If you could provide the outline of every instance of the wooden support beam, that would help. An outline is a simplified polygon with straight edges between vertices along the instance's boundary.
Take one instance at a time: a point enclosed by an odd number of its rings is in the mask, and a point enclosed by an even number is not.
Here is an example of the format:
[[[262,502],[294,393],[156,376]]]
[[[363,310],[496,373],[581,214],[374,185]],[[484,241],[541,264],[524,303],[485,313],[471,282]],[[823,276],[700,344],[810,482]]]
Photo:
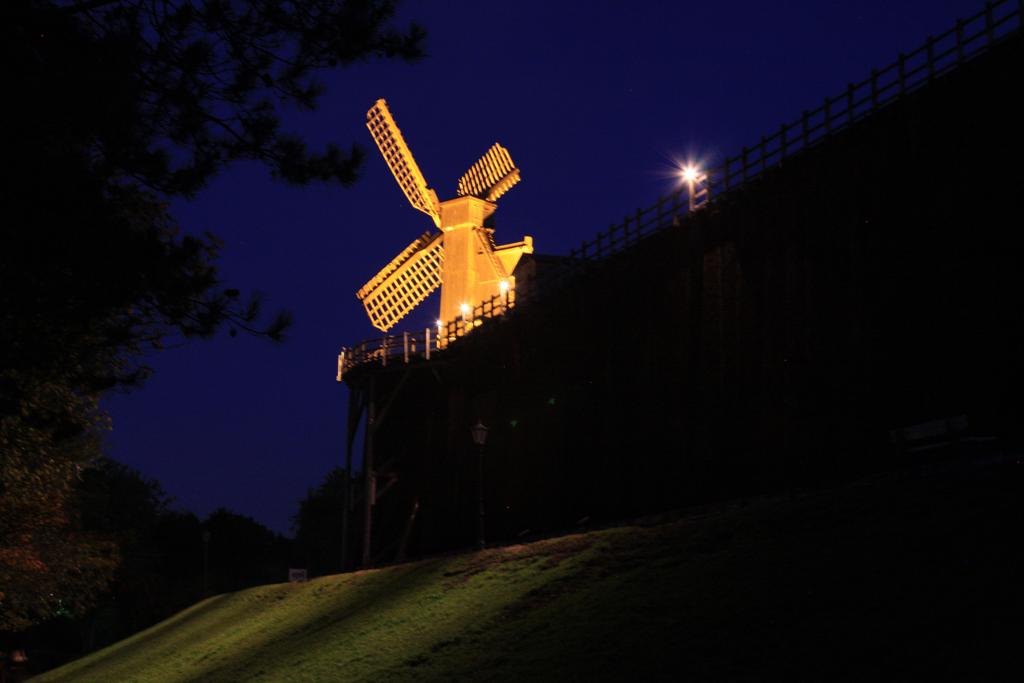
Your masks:
[[[420,506],[418,497],[413,500],[411,511],[401,538],[396,556],[396,562],[404,562],[406,558],[406,553],[408,544]]]
[[[364,497],[363,541],[361,566],[365,568],[370,566],[371,556],[372,512],[373,512],[375,487],[373,467],[374,451],[373,446],[374,442],[376,409],[375,402],[375,379],[372,374],[369,379],[369,389],[367,401],[367,409],[366,428],[364,434],[364,459],[363,463]]]
[[[353,500],[351,485],[353,450],[354,442],[362,414],[365,407],[362,392],[353,386],[350,390],[348,406],[345,463],[345,480],[343,488],[342,528],[341,551],[341,570],[345,571],[349,567],[350,539],[350,519]]]
[[[382,425],[389,414],[391,408],[400,394],[411,373],[411,369],[406,369],[403,373],[398,383],[380,412],[376,417],[373,428],[374,432]]]
[[[376,499],[379,500],[383,498],[394,486],[397,482],[399,478],[396,474],[392,476],[388,477],[387,482],[384,487],[377,490],[375,492]]]

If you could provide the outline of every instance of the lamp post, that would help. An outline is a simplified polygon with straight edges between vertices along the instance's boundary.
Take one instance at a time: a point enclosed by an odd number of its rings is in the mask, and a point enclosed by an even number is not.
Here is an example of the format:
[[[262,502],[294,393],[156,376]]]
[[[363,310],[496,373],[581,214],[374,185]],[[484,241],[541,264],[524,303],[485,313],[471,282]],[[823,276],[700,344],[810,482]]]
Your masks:
[[[499,283],[499,291],[501,295],[502,301],[502,310],[503,312],[507,311],[509,300],[509,282],[503,278]]]
[[[687,165],[682,171],[682,176],[687,185],[688,199],[688,207],[690,211],[694,211],[695,205],[696,184],[699,178],[699,171],[694,165]]]
[[[680,176],[685,183],[687,188],[688,198],[688,210],[692,212],[696,209],[701,207],[707,201],[709,189],[705,184],[708,179],[707,175],[695,164],[689,163],[680,170]]]
[[[488,429],[479,418],[477,422],[470,430],[472,439],[477,448],[478,454],[478,534],[477,543],[479,548],[483,550],[485,543],[485,512],[484,503],[483,480],[484,447],[486,442]]]

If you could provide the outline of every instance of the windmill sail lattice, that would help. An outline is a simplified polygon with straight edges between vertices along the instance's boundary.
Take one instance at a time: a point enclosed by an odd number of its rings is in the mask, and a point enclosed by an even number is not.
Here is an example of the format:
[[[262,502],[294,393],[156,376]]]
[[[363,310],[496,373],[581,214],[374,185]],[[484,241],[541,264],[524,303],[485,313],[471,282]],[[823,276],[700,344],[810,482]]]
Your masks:
[[[458,183],[457,196],[471,195],[494,202],[521,180],[519,170],[515,167],[507,150],[497,143],[461,177]]]
[[[374,140],[401,188],[413,207],[431,216],[436,226],[440,228],[439,203],[435,192],[429,187],[384,100],[378,100],[367,114],[367,126]]]
[[[412,243],[356,292],[374,326],[386,332],[440,286],[441,290],[440,321],[454,320],[463,311],[494,295],[514,289],[514,269],[523,254],[532,253],[532,238],[526,236],[522,242],[500,246],[493,241],[493,228],[484,227],[497,208],[495,201],[520,181],[520,174],[506,149],[497,143],[461,177],[458,184],[458,197],[439,203],[436,192],[428,185],[385,102],[382,98],[367,112],[367,127],[403,192],[413,207],[431,217],[440,233],[427,232]]]
[[[357,298],[362,301],[374,326],[386,331],[400,320],[441,285],[441,274],[443,259],[442,234],[427,232],[416,240],[358,291]]]

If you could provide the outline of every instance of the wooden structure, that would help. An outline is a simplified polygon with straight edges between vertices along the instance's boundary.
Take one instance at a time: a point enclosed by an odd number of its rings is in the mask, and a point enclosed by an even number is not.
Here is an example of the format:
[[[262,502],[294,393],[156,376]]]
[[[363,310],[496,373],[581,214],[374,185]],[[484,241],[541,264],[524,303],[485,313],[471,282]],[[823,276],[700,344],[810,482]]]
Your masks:
[[[491,428],[487,453],[488,536],[506,540],[541,531],[571,528],[578,519],[609,520],[713,499],[849,475],[894,457],[891,432],[949,415],[968,415],[971,427],[1010,440],[1021,439],[1024,315],[1019,292],[1019,257],[1024,251],[1016,198],[1024,178],[1023,108],[1015,88],[1024,60],[1019,2],[999,1],[871,76],[705,173],[712,201],[690,214],[686,187],[587,242],[519,295],[511,315],[474,316],[474,334],[432,347],[421,338],[398,335],[346,348],[338,372],[350,392],[349,469],[364,416],[363,562],[468,545],[474,535],[475,484],[468,428],[480,417]],[[629,291],[660,292],[638,304]],[[374,506],[386,490],[388,505]],[[971,187],[972,202],[958,199]]]
[[[497,143],[459,179],[456,198],[440,202],[435,191],[428,185],[384,100],[380,98],[367,113],[367,127],[404,194],[413,207],[429,216],[440,233],[427,232],[415,240],[362,287],[357,294],[374,326],[386,332],[440,286],[441,290],[440,324],[465,321],[473,308],[495,296],[512,297],[515,290],[515,269],[521,257],[533,251],[532,238],[528,236],[519,242],[499,246],[494,243],[492,221],[498,199],[520,181],[520,173],[506,149]]]

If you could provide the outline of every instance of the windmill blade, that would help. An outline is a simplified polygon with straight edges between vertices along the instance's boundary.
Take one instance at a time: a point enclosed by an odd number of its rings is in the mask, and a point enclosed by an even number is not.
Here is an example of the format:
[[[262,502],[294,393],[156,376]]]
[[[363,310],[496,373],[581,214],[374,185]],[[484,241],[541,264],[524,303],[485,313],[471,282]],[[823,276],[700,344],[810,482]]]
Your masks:
[[[477,235],[479,248],[478,253],[485,254],[492,270],[491,279],[499,280],[508,277],[509,273],[507,273],[501,261],[496,253],[496,245],[493,238],[493,231],[485,228],[475,230]]]
[[[496,142],[481,159],[474,163],[458,182],[458,196],[472,195],[492,202],[496,200],[520,181],[520,171],[515,166],[507,150]]]
[[[442,233],[426,232],[413,242],[357,292],[357,298],[362,302],[373,325],[385,333],[429,295],[440,286],[443,260]]]
[[[435,226],[440,227],[440,218],[439,205],[436,193],[428,186],[384,99],[378,99],[367,113],[366,125],[400,187],[414,208],[427,214],[433,219]]]

